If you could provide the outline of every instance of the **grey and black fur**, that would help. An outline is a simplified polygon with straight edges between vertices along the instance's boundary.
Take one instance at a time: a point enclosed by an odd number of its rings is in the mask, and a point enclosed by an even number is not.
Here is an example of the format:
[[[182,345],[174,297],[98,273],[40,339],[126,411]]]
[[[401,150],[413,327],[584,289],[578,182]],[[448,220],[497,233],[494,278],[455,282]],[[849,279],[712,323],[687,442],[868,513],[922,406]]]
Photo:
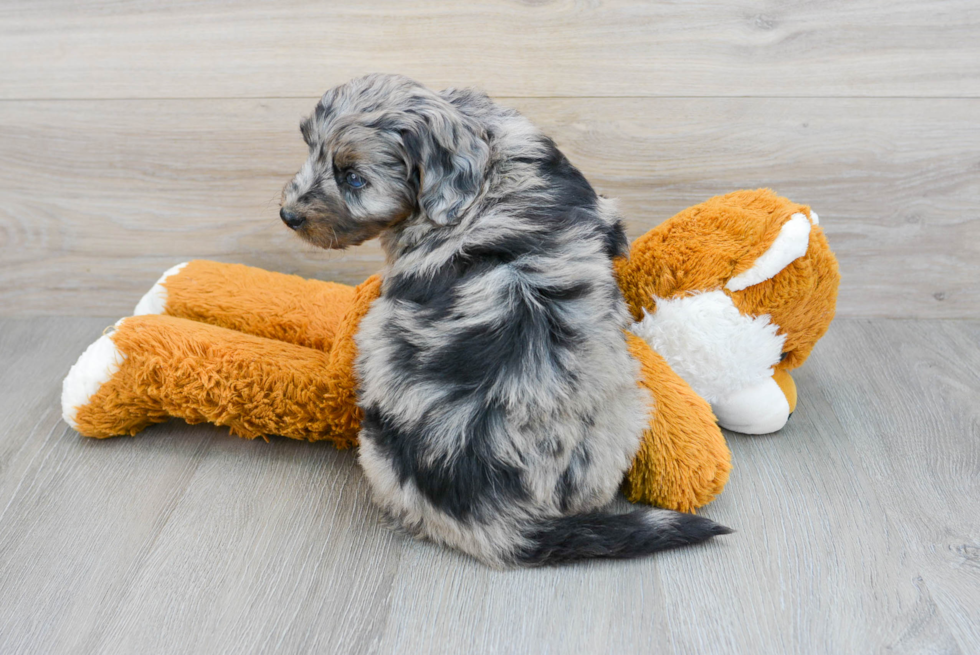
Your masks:
[[[402,76],[370,75],[329,90],[300,129],[310,149],[309,159],[284,190],[281,217],[306,240],[325,248],[342,248],[379,235],[386,253],[381,297],[372,305],[357,334],[360,405],[364,413],[359,459],[378,503],[407,531],[457,548],[491,565],[536,565],[598,557],[629,558],[706,539],[729,530],[704,518],[651,508],[618,515],[605,512],[639,446],[652,400],[637,386],[638,365],[627,352],[624,333],[630,317],[613,275],[612,258],[628,253],[621,219],[547,137],[515,111],[497,106],[479,91],[450,89],[437,94]]]

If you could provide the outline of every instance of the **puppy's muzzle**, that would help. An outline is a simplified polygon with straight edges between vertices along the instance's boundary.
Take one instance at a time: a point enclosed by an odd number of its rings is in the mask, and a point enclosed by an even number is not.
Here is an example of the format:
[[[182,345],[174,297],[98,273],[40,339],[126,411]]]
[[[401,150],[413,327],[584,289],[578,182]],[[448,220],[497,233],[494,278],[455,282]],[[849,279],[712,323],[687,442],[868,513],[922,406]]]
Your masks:
[[[306,221],[305,217],[299,215],[284,208],[280,209],[280,217],[285,224],[291,229],[295,230],[301,227]]]

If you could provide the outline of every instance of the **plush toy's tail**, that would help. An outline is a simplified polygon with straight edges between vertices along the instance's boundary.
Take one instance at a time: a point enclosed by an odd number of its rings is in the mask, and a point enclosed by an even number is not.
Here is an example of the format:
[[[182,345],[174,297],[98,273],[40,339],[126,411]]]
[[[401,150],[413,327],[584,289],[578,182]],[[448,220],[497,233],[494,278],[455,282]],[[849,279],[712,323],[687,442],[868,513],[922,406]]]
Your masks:
[[[640,557],[662,550],[703,542],[715,536],[731,533],[731,529],[699,516],[658,509],[642,509],[623,514],[591,513],[547,520],[536,525],[524,534],[530,543],[516,557],[518,563],[526,566],[549,565],[596,558],[629,559]]]

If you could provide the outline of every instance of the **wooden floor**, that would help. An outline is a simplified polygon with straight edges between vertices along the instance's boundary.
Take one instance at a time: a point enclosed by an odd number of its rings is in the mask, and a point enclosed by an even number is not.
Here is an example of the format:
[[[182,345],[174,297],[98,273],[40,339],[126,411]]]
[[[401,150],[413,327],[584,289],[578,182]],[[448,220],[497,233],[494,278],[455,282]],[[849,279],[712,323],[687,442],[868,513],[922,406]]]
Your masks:
[[[840,319],[799,374],[800,407],[781,434],[764,437],[730,436],[735,472],[723,495],[702,513],[738,530],[709,544],[628,563],[593,563],[559,569],[497,572],[446,549],[396,536],[382,527],[352,453],[288,440],[245,442],[215,428],[174,423],[152,428],[134,439],[85,440],[58,418],[59,380],[78,352],[110,323],[107,319],[40,318],[0,320],[0,458],[0,653],[602,653],[980,653],[980,534],[977,521],[980,492],[980,321]]]
[[[832,0],[825,2],[486,0],[482,2],[262,0],[151,3],[140,0],[7,0],[0,4],[0,655],[27,653],[743,653],[980,653],[980,12],[976,0]],[[60,421],[59,383],[76,357],[172,264],[196,257],[238,262],[325,279],[357,283],[380,266],[376,244],[330,254],[301,245],[277,220],[278,194],[306,154],[297,125],[327,87],[371,71],[402,72],[434,87],[479,86],[542,126],[603,194],[619,199],[634,238],[688,205],[734,189],[768,186],[817,210],[843,273],[837,320],[797,378],[802,400],[788,427],[775,437],[730,437],[735,469],[723,495],[702,512],[738,530],[709,544],[632,563],[596,563],[553,570],[495,572],[439,547],[404,540],[381,527],[352,453],[283,440],[246,442],[209,427],[167,423],[132,439],[85,441]]]

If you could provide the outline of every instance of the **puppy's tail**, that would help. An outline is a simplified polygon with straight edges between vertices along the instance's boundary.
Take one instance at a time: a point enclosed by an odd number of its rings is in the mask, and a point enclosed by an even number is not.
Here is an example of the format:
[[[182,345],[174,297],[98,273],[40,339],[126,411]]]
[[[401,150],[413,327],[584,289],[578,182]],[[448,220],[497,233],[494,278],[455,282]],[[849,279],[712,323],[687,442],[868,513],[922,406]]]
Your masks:
[[[524,531],[527,545],[515,555],[515,563],[526,566],[550,565],[595,558],[630,559],[648,555],[658,551],[703,542],[715,536],[731,533],[731,529],[703,517],[666,510],[649,508],[622,514],[612,514],[599,512],[542,520]]]

